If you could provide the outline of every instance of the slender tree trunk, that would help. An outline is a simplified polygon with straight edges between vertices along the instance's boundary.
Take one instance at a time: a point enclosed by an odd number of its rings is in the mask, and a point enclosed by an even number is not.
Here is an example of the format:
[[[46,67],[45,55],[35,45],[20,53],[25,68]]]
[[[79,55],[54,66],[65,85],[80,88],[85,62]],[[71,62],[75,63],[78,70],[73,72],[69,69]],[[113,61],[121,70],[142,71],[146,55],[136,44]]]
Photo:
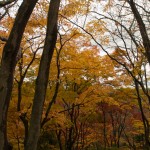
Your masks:
[[[128,144],[128,147],[131,149],[136,150],[136,146],[135,146],[133,142],[133,145],[130,139],[127,135],[124,129],[123,128],[124,137],[125,137]]]
[[[106,126],[106,114],[104,109],[105,109],[103,105],[103,103],[101,103],[101,106],[103,118],[103,135],[104,149],[108,148],[107,147],[107,139]]]
[[[145,141],[145,149],[149,150],[150,146],[149,135],[150,134],[149,131],[150,133],[149,127],[149,123],[144,113],[143,109],[142,102],[139,92],[139,87],[137,82],[135,80],[135,87],[137,94],[138,98],[138,102],[141,114],[144,127],[144,131]]]
[[[137,9],[135,4],[133,0],[128,0],[128,2],[130,6],[136,20],[138,24],[141,35],[143,40],[143,44],[146,52],[146,56],[148,60],[148,61],[150,65],[150,40],[148,36],[148,33],[147,33],[145,25],[139,12]]]
[[[24,113],[21,113],[21,115],[19,117],[22,122],[24,125],[24,130],[25,128],[24,133],[24,146],[26,144],[28,135],[28,120],[26,119],[26,115],[28,114]],[[23,78],[21,78],[21,79],[18,83],[18,97],[17,110],[18,112],[21,111],[21,104],[22,96],[22,92]]]
[[[60,0],[51,0],[49,7],[48,17],[47,26],[47,30],[45,43],[43,52],[40,63],[39,70],[36,82],[35,93],[33,103],[31,118],[30,123],[29,133],[27,143],[25,147],[25,150],[36,150],[37,148],[37,144],[40,133],[41,122],[41,118],[42,114],[43,106],[45,99],[46,92],[49,74],[50,64],[54,50],[55,44],[56,44],[57,34],[57,26],[58,14],[60,2]]]
[[[38,0],[24,0],[19,9],[11,32],[9,37],[3,50],[2,60],[1,60],[0,79],[0,150],[5,150],[9,149],[9,147],[7,139],[7,114],[11,96],[13,82],[14,70],[15,70],[17,53],[18,53],[22,37],[23,34],[27,23],[35,5]]]
[[[63,150],[62,142],[61,141],[61,137],[62,131],[60,129],[58,132],[56,131],[57,138],[59,146],[59,149],[62,150]]]
[[[114,143],[113,147],[115,144],[115,148],[117,144],[115,143],[117,143],[116,136],[116,129],[114,121],[113,112],[110,112],[111,121],[112,129],[113,134],[112,132],[112,138],[113,142],[111,142],[111,143],[115,142]],[[111,145],[112,147],[112,144]]]
[[[57,64],[57,80],[56,78],[57,81],[54,94],[51,101],[50,101],[48,106],[46,112],[45,116],[41,123],[41,129],[43,127],[48,120],[46,119],[48,119],[48,115],[50,112],[52,106],[56,100],[59,88],[60,84],[60,64],[59,60],[60,54],[60,50],[58,54],[57,52],[57,61],[56,59],[57,63],[56,66]]]
[[[21,107],[22,95],[22,88],[24,79],[28,71],[28,70],[34,61],[35,59],[36,54],[38,50],[37,48],[36,50],[33,54],[33,56],[31,60],[27,66],[24,72],[23,71],[23,55],[21,51],[21,55],[20,59],[21,59],[19,63],[19,65],[20,79],[21,80],[17,81],[18,87],[18,97],[17,110],[18,112],[21,111]],[[24,148],[25,146],[27,141],[28,133],[28,125],[27,112],[23,112],[25,113],[21,113],[21,115],[19,117],[22,122],[24,125]],[[28,110],[30,107],[29,105]]]
[[[67,146],[67,150],[72,150],[73,148],[73,132],[74,128],[75,127],[71,126],[68,131],[69,133],[68,132]],[[74,106],[72,106],[72,109],[70,113],[68,109],[68,111],[70,118],[70,120],[73,124],[74,112]]]

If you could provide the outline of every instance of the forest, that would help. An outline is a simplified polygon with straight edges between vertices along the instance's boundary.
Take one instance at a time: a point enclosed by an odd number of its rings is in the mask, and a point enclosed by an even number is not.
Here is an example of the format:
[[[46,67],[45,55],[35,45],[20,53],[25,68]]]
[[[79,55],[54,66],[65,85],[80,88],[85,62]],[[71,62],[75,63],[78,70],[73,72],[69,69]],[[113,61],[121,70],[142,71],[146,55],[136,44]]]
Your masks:
[[[150,0],[0,0],[0,150],[150,150],[150,10]]]

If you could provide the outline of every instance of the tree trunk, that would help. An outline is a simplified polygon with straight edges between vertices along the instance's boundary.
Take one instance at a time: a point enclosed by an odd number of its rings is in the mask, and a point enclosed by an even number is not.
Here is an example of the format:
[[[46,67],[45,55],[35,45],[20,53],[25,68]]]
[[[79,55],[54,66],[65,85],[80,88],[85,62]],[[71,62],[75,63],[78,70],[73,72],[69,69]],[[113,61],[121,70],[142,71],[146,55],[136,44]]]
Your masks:
[[[41,125],[40,125],[44,101],[45,101],[45,98],[47,86],[49,74],[50,64],[54,50],[57,38],[57,26],[58,14],[60,2],[60,0],[51,0],[49,7],[48,17],[47,26],[47,30],[45,43],[43,52],[40,63],[39,70],[36,82],[35,93],[33,103],[31,118],[30,123],[29,133],[27,143],[25,147],[25,150],[36,150],[37,146],[38,139],[40,134],[40,129]]]
[[[17,53],[18,53],[22,37],[23,34],[27,23],[35,5],[38,0],[24,0],[19,9],[11,32],[9,37],[3,50],[2,60],[1,60],[0,79],[0,150],[6,150],[8,149],[7,134],[7,114],[11,96],[13,81],[14,69],[15,71]]]
[[[60,129],[58,132],[56,131],[57,138],[59,146],[59,149],[62,150],[63,150],[63,148],[61,140],[61,135],[62,131]]]
[[[150,146],[149,136],[150,132],[149,134],[150,131],[149,128],[149,124],[148,120],[145,115],[144,112],[142,104],[142,100],[139,93],[139,87],[137,82],[135,81],[134,80],[135,84],[135,87],[138,98],[138,103],[141,114],[143,124],[144,128],[145,143],[145,149],[148,150],[149,150]]]
[[[148,60],[148,61],[150,65],[150,40],[148,36],[148,33],[147,33],[145,25],[139,12],[136,7],[134,2],[132,1],[134,0],[128,0],[128,2],[130,6],[136,20],[138,24],[141,35],[143,40],[143,44],[146,52],[146,56]]]

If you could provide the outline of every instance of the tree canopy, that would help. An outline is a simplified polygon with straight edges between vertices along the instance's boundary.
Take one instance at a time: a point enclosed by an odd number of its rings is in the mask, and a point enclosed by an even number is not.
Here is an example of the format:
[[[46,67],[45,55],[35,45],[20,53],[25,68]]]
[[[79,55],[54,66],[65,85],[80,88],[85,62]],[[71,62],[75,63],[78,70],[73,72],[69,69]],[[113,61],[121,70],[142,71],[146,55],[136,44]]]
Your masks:
[[[1,62],[0,67],[0,150],[59,150],[74,150],[131,149],[144,149],[149,150],[150,146],[150,67],[150,41],[149,37],[150,29],[150,0],[139,1],[131,0],[110,0],[106,1],[100,0],[49,0],[1,0],[0,3],[0,58]]]

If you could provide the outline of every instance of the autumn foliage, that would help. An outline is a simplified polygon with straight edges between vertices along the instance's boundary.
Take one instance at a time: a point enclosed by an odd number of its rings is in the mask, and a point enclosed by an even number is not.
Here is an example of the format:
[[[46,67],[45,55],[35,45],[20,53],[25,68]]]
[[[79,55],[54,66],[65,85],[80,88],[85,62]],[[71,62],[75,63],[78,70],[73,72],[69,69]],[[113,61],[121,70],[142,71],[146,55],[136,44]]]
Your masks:
[[[59,13],[57,23],[57,31],[51,35],[57,33],[57,39],[52,57],[50,63],[46,94],[43,102],[41,120],[39,125],[41,129],[36,150],[88,150],[119,149],[123,150],[130,149],[149,149],[150,145],[150,130],[149,126],[150,118],[150,102],[149,79],[150,79],[148,49],[143,41],[143,36],[139,31],[138,20],[135,20],[134,11],[132,5],[133,0],[117,2],[110,0],[108,2],[88,0],[89,1],[75,0],[65,0],[60,3]],[[37,77],[40,71],[39,66],[42,60],[42,53],[45,46],[44,42],[48,34],[47,29],[48,24],[47,17],[49,6],[48,0],[40,0],[36,5],[26,26],[17,55],[16,60],[11,98],[7,116],[7,133],[9,144],[16,150],[23,150],[26,146],[30,132],[31,120],[33,105],[33,99],[36,100],[35,95],[37,84]],[[1,23],[0,28],[0,58],[1,60],[4,47],[7,42],[16,17],[16,11],[21,5],[19,1],[13,1],[3,6],[0,1],[0,6],[2,5]],[[144,3],[150,3],[146,0],[146,2],[137,3],[133,3],[140,11],[139,15],[143,17],[143,21],[147,34],[149,28],[148,11],[148,6]]]

